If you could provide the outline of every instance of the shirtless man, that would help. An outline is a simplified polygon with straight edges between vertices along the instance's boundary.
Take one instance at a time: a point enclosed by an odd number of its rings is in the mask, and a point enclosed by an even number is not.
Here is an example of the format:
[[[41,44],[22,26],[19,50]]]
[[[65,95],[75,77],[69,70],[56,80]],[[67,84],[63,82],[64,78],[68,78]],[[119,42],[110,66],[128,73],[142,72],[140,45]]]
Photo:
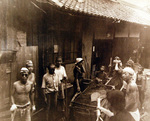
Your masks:
[[[145,76],[143,74],[143,68],[144,67],[140,66],[139,65],[138,70],[136,81],[137,86],[138,84],[139,93],[140,105],[141,103],[140,108],[141,109],[145,108],[143,106],[143,104],[145,96],[146,85],[146,81],[147,81]]]
[[[31,60],[27,60],[26,65],[26,67],[29,71],[28,80],[33,83],[33,89],[32,98],[35,99],[35,90],[36,86],[35,75],[33,72],[33,62]],[[35,107],[33,107],[33,110],[35,110]]]
[[[139,106],[139,93],[137,85],[134,80],[134,71],[133,69],[129,67],[125,67],[123,70],[123,75],[122,73],[123,80],[127,82],[126,93],[125,98],[126,102],[126,106],[125,107],[128,112],[130,112],[130,113],[133,117],[135,120],[135,121],[139,121],[140,119],[139,108],[138,110]]]
[[[28,80],[28,76],[29,70],[27,68],[23,67],[22,67],[20,72],[21,76],[21,80],[14,82],[13,87],[12,95],[11,97],[12,105],[10,109],[11,110],[13,114],[12,119],[12,121],[31,121],[30,108],[30,106],[35,107],[34,104],[34,100],[32,98],[33,87],[33,83],[29,81]]]
[[[137,85],[133,80],[134,80],[134,71],[133,69],[129,67],[125,67],[123,70],[123,72],[122,76],[124,80],[124,82],[125,80],[127,84],[126,87],[125,102],[124,104],[123,103],[124,102],[117,100],[119,101],[115,101],[118,99],[115,100],[111,97],[110,99],[112,100],[113,99],[114,101],[114,103],[116,106],[120,103],[118,102],[122,102],[123,105],[124,105],[125,105],[125,110],[130,113],[132,117],[133,117],[135,121],[140,121],[140,115],[138,107],[139,107],[139,93]],[[109,110],[106,109],[102,107],[98,108],[103,112],[110,117],[113,117],[115,113],[113,111],[113,113]],[[124,120],[127,121],[129,120]],[[115,121],[117,121],[116,119]],[[112,107],[112,104],[111,105]]]
[[[29,81],[33,82],[34,85],[36,85],[35,78],[35,74],[33,72],[33,62],[31,60],[27,60],[26,64],[26,68],[29,70],[29,74],[28,77]]]

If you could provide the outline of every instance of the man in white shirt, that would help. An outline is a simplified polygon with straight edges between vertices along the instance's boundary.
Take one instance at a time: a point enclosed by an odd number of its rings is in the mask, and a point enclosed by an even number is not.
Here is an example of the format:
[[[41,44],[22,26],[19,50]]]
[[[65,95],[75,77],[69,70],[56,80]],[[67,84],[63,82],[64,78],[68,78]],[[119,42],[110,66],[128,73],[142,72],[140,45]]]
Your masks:
[[[55,75],[55,66],[54,64],[50,64],[48,67],[49,72],[47,73],[43,76],[42,87],[45,101],[47,103],[47,107],[45,108],[47,108],[46,117],[46,121],[54,121],[56,117],[55,116],[55,115],[57,111],[57,99],[59,87],[60,83],[61,83],[58,76],[57,75],[56,73]]]
[[[63,112],[65,109],[65,101],[64,86],[64,81],[66,81],[67,77],[66,71],[64,67],[60,64],[62,64],[62,56],[61,58],[60,56],[56,58],[56,66],[55,71],[56,75],[58,75],[60,82],[61,80],[60,90],[58,95],[58,99],[61,99],[59,100],[61,104],[60,104]]]

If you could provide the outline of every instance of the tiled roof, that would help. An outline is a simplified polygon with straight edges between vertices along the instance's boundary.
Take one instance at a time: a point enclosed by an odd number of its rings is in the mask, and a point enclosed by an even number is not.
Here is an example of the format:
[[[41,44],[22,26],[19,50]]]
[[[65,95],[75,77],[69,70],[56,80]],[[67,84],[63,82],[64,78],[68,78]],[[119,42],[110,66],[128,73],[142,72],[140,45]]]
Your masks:
[[[129,6],[122,4],[118,2],[114,2],[110,0],[84,0],[84,2],[77,2],[77,0],[46,0],[54,5],[59,6],[57,7],[62,7],[69,10],[74,11],[75,11],[79,12],[96,16],[101,16],[109,18],[117,19],[129,22],[141,24],[146,25],[150,25],[150,13],[148,13],[144,11],[140,10],[136,8],[133,8]],[[41,1],[43,0],[39,0]]]

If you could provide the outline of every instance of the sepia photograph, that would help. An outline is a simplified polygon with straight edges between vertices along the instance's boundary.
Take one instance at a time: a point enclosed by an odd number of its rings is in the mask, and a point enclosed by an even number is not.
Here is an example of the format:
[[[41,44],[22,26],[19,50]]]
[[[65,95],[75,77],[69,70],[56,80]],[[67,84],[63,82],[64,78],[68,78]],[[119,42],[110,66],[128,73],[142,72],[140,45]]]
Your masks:
[[[0,0],[0,88],[0,121],[150,121],[150,34],[150,0]]]

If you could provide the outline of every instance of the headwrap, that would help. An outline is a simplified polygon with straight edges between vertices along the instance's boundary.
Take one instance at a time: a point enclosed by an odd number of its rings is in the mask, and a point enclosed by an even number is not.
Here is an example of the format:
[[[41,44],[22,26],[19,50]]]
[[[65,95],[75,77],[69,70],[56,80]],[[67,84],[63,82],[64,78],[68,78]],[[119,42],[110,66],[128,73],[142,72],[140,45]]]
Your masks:
[[[20,73],[28,73],[29,71],[26,67],[22,67],[20,71]]]
[[[26,62],[26,66],[33,66],[33,62],[31,60],[27,60]]]
[[[127,72],[132,75],[134,75],[135,72],[134,71],[131,67],[125,67],[123,70],[123,72]]]

